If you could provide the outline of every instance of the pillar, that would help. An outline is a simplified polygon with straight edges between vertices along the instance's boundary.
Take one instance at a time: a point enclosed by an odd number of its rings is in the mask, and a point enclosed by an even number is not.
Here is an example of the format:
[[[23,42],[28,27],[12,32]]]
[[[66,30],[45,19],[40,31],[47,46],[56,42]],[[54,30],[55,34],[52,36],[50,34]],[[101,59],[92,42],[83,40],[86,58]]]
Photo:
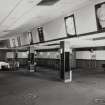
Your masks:
[[[60,67],[61,65],[60,70],[60,78],[65,82],[71,82],[72,80],[72,72],[70,68],[71,68],[70,65],[71,67],[70,62],[70,55],[71,51],[70,47],[70,43],[65,41],[61,41],[60,44],[60,52],[61,54]]]
[[[30,46],[29,49],[28,62],[28,67],[30,72],[34,72],[34,46]]]

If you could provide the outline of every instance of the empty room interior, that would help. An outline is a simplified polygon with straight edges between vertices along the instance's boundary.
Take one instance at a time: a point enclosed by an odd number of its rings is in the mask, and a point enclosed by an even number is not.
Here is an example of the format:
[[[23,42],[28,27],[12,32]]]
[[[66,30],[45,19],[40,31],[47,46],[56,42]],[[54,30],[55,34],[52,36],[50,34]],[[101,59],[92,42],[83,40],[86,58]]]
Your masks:
[[[105,105],[105,0],[0,0],[0,105]]]

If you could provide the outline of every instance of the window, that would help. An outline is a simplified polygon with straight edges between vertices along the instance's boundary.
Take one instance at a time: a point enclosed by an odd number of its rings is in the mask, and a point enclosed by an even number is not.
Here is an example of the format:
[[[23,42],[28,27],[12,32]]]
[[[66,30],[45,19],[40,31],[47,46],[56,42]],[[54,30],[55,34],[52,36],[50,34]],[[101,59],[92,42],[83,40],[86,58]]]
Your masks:
[[[74,15],[72,15],[68,17],[65,17],[65,19],[66,31],[68,36],[72,36],[76,35],[76,31],[75,22]]]
[[[96,5],[95,6],[95,11],[96,15],[97,27],[98,31],[103,30],[105,30],[105,2],[101,3],[100,3]]]
[[[15,39],[12,39],[13,48],[14,47],[16,47],[16,44]]]
[[[20,36],[17,37],[18,46],[21,46],[21,43]]]
[[[39,37],[39,41],[42,42],[44,41],[44,38],[43,27],[38,27],[37,29]]]
[[[29,44],[32,44],[33,43],[32,32],[28,32],[28,38]]]

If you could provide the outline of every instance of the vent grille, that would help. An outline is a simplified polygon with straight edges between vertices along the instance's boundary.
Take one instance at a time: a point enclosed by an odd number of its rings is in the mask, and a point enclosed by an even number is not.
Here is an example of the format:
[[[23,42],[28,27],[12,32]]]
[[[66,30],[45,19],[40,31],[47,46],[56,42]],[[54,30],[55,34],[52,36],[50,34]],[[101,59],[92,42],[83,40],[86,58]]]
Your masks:
[[[48,6],[56,4],[59,0],[43,0],[36,5],[40,6]]]

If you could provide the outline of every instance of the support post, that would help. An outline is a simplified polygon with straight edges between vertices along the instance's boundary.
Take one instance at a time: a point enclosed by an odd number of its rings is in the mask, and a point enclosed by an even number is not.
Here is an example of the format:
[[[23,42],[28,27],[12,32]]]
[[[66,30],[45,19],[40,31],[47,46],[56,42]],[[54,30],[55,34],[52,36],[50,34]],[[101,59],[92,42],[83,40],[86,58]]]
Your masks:
[[[34,72],[34,46],[30,46],[29,49],[28,64],[29,68],[30,73],[31,72]]]
[[[61,68],[60,66],[60,78],[65,82],[71,82],[72,80],[72,74],[70,62],[70,43],[69,42],[61,41],[60,44],[61,52],[60,50],[61,55],[61,59],[60,64]]]

